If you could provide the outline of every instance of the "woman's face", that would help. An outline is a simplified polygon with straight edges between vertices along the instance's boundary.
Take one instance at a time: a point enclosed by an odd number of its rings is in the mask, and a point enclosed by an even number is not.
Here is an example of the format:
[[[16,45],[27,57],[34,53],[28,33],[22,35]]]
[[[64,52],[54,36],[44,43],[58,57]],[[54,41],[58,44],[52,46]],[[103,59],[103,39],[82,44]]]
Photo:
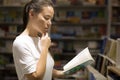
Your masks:
[[[44,8],[43,6],[43,11],[36,15],[34,15],[33,19],[32,17],[33,27],[34,25],[33,30],[35,30],[35,32],[45,34],[49,31],[49,27],[50,29],[52,22],[51,24],[51,19],[52,19],[54,14],[54,10],[53,7],[49,6],[45,6]]]

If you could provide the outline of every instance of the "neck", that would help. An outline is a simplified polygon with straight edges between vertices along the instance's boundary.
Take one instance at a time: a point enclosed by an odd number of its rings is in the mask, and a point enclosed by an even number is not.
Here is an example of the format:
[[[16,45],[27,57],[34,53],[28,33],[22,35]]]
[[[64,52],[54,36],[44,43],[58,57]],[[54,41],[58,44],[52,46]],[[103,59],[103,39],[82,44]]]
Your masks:
[[[31,28],[30,26],[27,26],[25,30],[24,30],[22,34],[31,36],[32,37],[37,37],[38,35],[39,34],[32,29]]]

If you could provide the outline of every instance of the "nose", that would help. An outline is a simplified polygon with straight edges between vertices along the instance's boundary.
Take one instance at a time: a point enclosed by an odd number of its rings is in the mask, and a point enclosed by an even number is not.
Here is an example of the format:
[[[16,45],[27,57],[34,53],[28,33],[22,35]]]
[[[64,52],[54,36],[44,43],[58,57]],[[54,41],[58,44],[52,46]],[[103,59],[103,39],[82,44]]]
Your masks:
[[[52,21],[50,20],[48,20],[48,27],[50,27],[52,23]]]

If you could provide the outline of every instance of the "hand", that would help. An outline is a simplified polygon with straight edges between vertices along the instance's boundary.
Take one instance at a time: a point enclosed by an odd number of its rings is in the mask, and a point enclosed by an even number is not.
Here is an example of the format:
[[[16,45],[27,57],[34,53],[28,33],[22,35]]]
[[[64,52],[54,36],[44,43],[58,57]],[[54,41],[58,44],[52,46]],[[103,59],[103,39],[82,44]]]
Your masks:
[[[42,50],[47,49],[49,48],[51,44],[51,40],[49,36],[48,37],[48,33],[44,34],[46,35],[42,34],[41,40],[41,44]]]
[[[53,69],[53,77],[62,78],[64,77],[64,71],[63,70],[59,70]]]

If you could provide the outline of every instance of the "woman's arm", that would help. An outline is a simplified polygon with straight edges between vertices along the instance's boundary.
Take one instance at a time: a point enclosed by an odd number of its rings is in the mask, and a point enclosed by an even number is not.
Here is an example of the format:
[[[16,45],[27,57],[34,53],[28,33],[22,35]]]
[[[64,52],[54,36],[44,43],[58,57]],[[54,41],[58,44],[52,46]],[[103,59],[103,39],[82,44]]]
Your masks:
[[[37,64],[36,71],[30,74],[28,74],[25,76],[29,79],[27,80],[39,80],[37,79],[42,80],[46,69],[46,63],[48,51],[49,45],[50,47],[51,42],[50,37],[49,39],[48,35],[44,35],[46,36],[42,36],[41,41],[41,50],[40,57]]]
[[[53,69],[53,77],[64,77],[64,72],[61,70],[59,70]]]
[[[36,71],[30,74],[26,74],[26,76],[28,79],[29,80],[39,80],[37,79],[42,80],[43,77],[45,72],[46,66],[46,60],[48,51],[47,50],[43,50],[41,54],[40,58],[37,64]]]

